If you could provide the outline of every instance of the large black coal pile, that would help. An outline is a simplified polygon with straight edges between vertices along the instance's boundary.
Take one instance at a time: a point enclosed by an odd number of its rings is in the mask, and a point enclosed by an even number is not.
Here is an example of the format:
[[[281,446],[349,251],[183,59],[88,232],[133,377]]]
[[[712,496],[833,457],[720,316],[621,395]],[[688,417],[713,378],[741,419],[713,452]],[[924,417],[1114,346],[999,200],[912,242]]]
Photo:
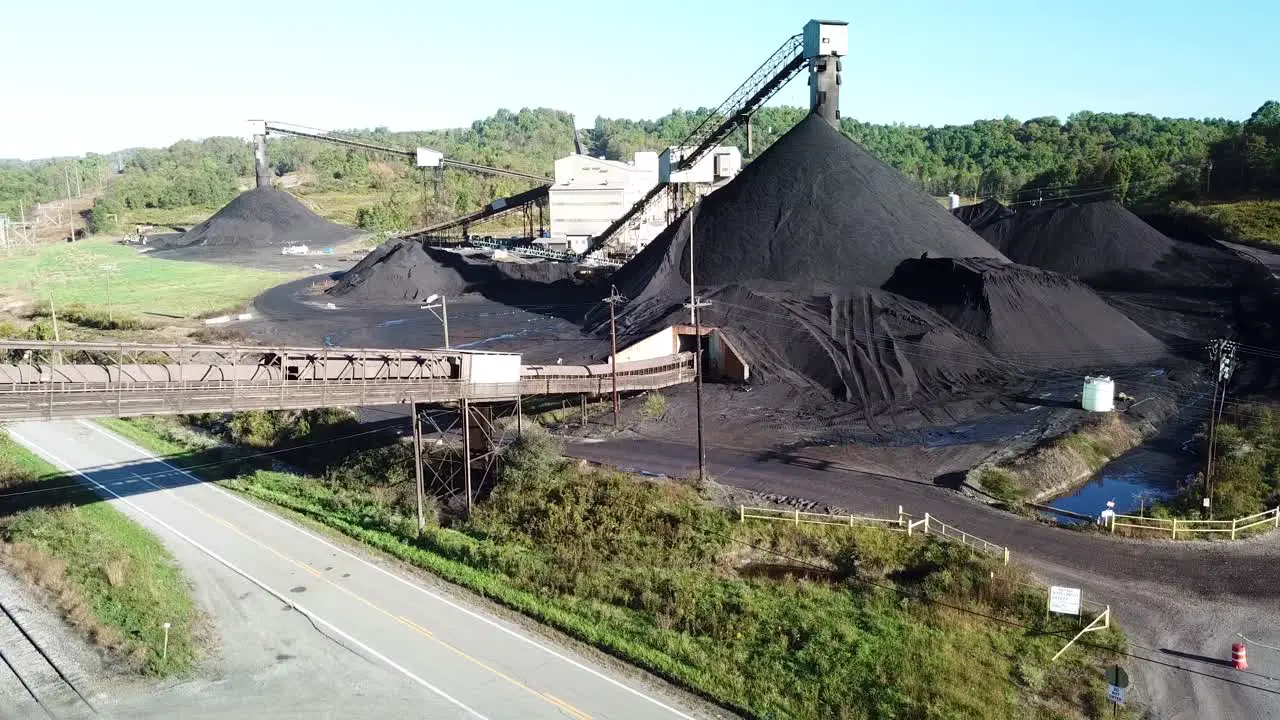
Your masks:
[[[704,296],[712,303],[702,312],[701,321],[728,333],[750,367],[753,381],[781,381],[796,387],[810,387],[837,399],[852,402],[869,413],[893,407],[947,398],[963,388],[995,382],[1001,377],[998,362],[981,345],[924,304],[878,290],[861,288],[841,289],[820,285],[807,287],[787,283],[757,281],[723,285]],[[676,304],[642,322],[646,328],[688,323],[688,311]],[[640,334],[623,332],[624,341],[639,339]]]
[[[976,258],[959,259],[920,259],[904,261],[884,289],[930,305],[958,328],[980,339],[996,357],[1028,372],[1047,369],[1101,368],[1152,362],[1169,354],[1164,344],[1082,284],[1067,276],[1040,269]]]
[[[752,278],[801,283],[827,282],[839,286],[878,287],[889,278],[900,260],[925,254],[935,257],[1003,257],[903,175],[882,162],[820,117],[812,113],[745,168],[734,180],[702,201],[696,220],[696,280],[703,285],[720,285]],[[687,254],[687,228],[679,225],[655,239],[647,251]],[[678,267],[688,268],[687,255]]]
[[[307,245],[316,249],[343,242],[357,235],[359,231],[330,222],[313,213],[288,192],[264,187],[250,190],[241,194],[204,222],[165,244],[162,249],[215,248],[227,254],[288,246]]]
[[[467,257],[459,253],[428,247],[415,240],[390,240],[377,248],[363,259],[326,292],[331,295],[378,305],[421,301],[434,294],[452,297],[468,293],[476,293],[505,304],[534,309],[548,314],[580,320],[586,308],[598,301],[599,293],[595,288],[576,280],[573,266],[566,263],[544,262],[531,263],[497,262],[488,259]]]
[[[979,210],[957,209],[957,216],[968,220],[971,227],[1014,262],[1074,276],[1098,290],[1134,291],[1157,291],[1191,288],[1231,287],[1240,279],[1241,264],[1233,255],[1210,245],[1175,241],[1162,234],[1116,202],[1108,201],[1026,208],[1007,214],[996,205],[973,206]]]
[[[902,175],[875,158],[820,118],[810,115],[772,146],[725,187],[710,195],[617,272],[611,280],[630,300],[619,316],[619,333],[626,344],[673,323],[686,322],[691,232],[695,232],[694,272],[701,294],[713,300],[704,321],[724,329],[752,365],[753,376],[816,389],[861,406],[867,412],[912,402],[929,402],[991,380],[996,362],[983,347],[923,304],[876,290],[906,258],[978,256],[1000,264],[1006,259]],[[587,324],[607,329],[607,312],[596,310]]]
[[[420,301],[432,295],[456,296],[467,290],[469,284],[456,270],[441,263],[422,243],[410,240],[391,240],[378,247],[343,275],[337,283],[326,291],[328,294],[375,304],[387,304]]]

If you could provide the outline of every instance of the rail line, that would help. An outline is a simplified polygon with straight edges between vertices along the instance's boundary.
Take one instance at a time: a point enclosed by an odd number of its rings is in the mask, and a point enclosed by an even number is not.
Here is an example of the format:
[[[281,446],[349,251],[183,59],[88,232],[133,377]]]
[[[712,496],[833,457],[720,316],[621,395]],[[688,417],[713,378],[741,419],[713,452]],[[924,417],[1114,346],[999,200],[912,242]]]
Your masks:
[[[49,718],[71,718],[97,715],[97,710],[19,621],[8,606],[0,601],[0,662],[14,678],[33,703]]]

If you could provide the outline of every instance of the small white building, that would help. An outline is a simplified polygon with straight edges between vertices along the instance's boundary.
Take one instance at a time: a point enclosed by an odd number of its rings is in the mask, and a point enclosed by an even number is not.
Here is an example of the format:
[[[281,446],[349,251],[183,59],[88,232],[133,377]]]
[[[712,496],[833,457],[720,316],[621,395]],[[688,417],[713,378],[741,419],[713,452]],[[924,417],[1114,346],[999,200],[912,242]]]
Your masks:
[[[695,166],[672,177],[670,170],[672,156],[679,158],[680,148],[669,148],[660,156],[653,152],[637,152],[629,163],[575,154],[557,160],[555,164],[555,180],[549,191],[550,238],[537,241],[550,249],[583,252],[594,236],[598,235],[660,182],[700,184],[715,187],[733,177],[741,169],[741,152],[735,147],[717,147]],[[615,246],[623,250],[638,251],[665,229],[669,216],[668,197],[663,193],[648,206],[639,223],[627,229],[615,239]]]

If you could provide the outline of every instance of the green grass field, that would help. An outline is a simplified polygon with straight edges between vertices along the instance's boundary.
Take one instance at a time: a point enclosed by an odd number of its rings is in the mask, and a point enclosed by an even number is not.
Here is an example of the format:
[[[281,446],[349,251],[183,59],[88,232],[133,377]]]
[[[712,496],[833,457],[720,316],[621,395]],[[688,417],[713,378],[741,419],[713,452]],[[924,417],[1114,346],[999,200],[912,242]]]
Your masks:
[[[94,237],[75,243],[54,243],[0,257],[0,297],[16,297],[47,305],[51,289],[57,304],[80,303],[87,307],[103,308],[109,304],[114,312],[135,315],[151,313],[192,317],[217,309],[242,306],[263,290],[301,276],[297,274],[162,259],[138,253],[135,248],[116,244],[107,238]]]
[[[95,644],[128,660],[139,671],[154,675],[179,674],[190,670],[198,656],[197,629],[200,618],[189,588],[176,563],[158,539],[105,502],[95,500],[83,505],[53,505],[0,514],[0,562],[16,575],[47,591],[50,599],[70,624]],[[35,483],[51,487],[69,482],[57,469],[0,433],[0,489],[32,489]],[[166,653],[164,646],[165,622],[171,623]]]
[[[125,210],[122,215],[120,226],[122,232],[132,231],[135,225],[153,225],[159,227],[168,227],[172,226],[188,228],[206,220],[221,208],[215,207],[192,206],[170,209],[161,209],[153,208],[133,210]]]

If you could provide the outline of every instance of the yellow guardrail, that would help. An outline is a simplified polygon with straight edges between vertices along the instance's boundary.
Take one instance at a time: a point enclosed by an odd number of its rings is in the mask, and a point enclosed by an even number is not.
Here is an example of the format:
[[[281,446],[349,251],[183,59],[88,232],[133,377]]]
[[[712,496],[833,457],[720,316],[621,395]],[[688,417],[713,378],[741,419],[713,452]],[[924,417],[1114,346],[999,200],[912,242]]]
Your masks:
[[[1161,533],[1169,533],[1172,540],[1199,533],[1219,533],[1228,534],[1233,541],[1243,530],[1270,524],[1272,529],[1280,528],[1280,506],[1245,517],[1228,520],[1190,520],[1173,518],[1169,519],[1115,514],[1109,519],[1108,524],[1112,533],[1118,528],[1126,528]]]
[[[740,505],[740,522],[752,519],[786,522],[796,525],[807,524],[827,525],[851,527],[859,525],[880,527],[888,529],[904,531],[910,536],[917,531],[938,536],[959,543],[979,552],[997,556],[1007,565],[1010,558],[1009,549],[963,531],[941,521],[927,513],[919,520],[915,520],[899,506],[897,518],[882,518],[867,516],[805,512],[797,509],[790,510],[771,508],[751,507]]]

